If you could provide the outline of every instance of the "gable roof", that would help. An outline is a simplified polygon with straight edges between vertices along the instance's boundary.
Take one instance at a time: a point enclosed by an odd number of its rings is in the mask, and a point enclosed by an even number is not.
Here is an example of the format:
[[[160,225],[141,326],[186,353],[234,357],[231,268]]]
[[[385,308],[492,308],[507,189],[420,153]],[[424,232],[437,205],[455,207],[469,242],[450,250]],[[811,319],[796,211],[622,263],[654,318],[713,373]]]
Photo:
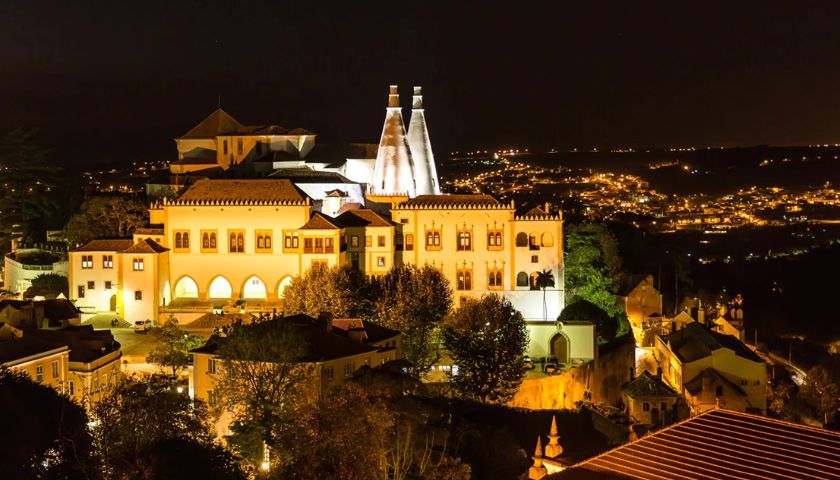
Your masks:
[[[129,248],[125,249],[122,253],[139,254],[145,254],[162,253],[170,250],[162,246],[150,238],[146,238],[140,240]]]
[[[124,250],[130,247],[134,243],[132,239],[94,239],[79,247],[69,250],[72,252],[115,252]]]
[[[400,332],[364,320],[360,318],[346,318],[342,319],[332,319],[332,325],[333,327],[332,332],[340,335],[347,335],[351,331],[361,331],[363,335],[363,343],[375,343],[399,336]]]
[[[314,211],[309,220],[299,229],[337,229],[341,228],[334,218],[317,211]]]
[[[840,433],[830,430],[814,428],[756,415],[721,409],[713,409],[704,413],[668,427],[578,464],[564,471],[546,478],[568,480],[597,478],[650,479],[744,479],[748,480],[785,478],[812,479],[838,478],[840,474]]]
[[[645,371],[627,384],[624,391],[630,398],[651,397],[678,397],[678,393],[665,383],[657,376],[652,375],[647,371]]]
[[[181,139],[198,138],[212,138],[218,135],[221,135],[238,132],[244,126],[221,108],[219,107],[198,124],[189,131],[179,138]]]
[[[168,203],[174,205],[214,204],[221,202],[229,202],[226,204],[252,204],[301,203],[309,198],[303,191],[299,189],[288,179],[200,179],[191,185],[182,195]]]
[[[742,388],[724,377],[714,369],[709,367],[684,384],[686,390],[693,395],[696,395],[703,390],[703,379],[708,379],[713,383],[718,382],[726,384],[737,393],[742,396],[746,396],[746,394]]]
[[[392,226],[393,223],[372,210],[371,209],[359,209],[349,210],[342,213],[335,220],[344,227],[365,227],[369,226],[374,227],[383,227]]]
[[[736,338],[731,336],[712,331],[698,322],[693,322],[685,325],[682,329],[660,337],[669,347],[674,354],[684,363],[689,363],[709,356],[712,352],[721,348],[726,348],[734,351],[737,356],[756,362],[764,362],[761,358]]]
[[[22,337],[4,341],[0,341],[0,365],[5,364],[13,365],[24,358],[37,355],[42,355],[53,350],[60,349],[66,350],[68,348],[66,344],[59,342],[45,340],[24,335]]]
[[[402,206],[413,207],[428,207],[487,206],[498,206],[502,204],[492,196],[484,194],[453,194],[451,195],[419,195],[403,203]]]

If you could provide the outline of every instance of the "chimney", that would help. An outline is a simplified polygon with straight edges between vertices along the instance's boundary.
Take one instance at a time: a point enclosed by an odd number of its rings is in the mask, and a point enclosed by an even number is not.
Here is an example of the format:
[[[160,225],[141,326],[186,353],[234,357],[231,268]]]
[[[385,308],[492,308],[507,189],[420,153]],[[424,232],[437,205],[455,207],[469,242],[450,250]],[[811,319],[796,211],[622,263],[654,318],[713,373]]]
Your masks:
[[[423,109],[422,92],[422,87],[416,85],[413,89],[413,94],[412,109]]]
[[[392,85],[389,87],[388,108],[400,108],[399,96],[398,91],[398,85]]]

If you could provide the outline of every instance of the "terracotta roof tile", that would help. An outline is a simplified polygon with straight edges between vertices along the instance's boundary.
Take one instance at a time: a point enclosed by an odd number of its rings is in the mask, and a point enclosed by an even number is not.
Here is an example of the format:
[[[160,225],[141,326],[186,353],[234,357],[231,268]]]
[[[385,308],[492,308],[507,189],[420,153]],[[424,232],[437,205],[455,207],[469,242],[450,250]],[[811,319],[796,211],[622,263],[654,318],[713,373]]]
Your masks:
[[[374,227],[385,226],[393,226],[392,222],[373,211],[369,209],[356,209],[346,211],[337,217],[336,220],[340,225],[347,227],[358,226],[363,227],[370,226]]]
[[[418,206],[458,206],[462,205],[475,206],[481,205],[494,206],[501,205],[500,202],[490,195],[480,194],[455,194],[451,195],[419,195],[402,204],[409,207]]]
[[[169,249],[148,238],[137,241],[139,242],[122,251],[122,253],[136,254],[157,253],[162,253],[170,250]]]
[[[319,212],[315,211],[310,218],[300,229],[339,229],[340,227],[338,223],[335,219]]]
[[[134,243],[132,239],[94,239],[79,247],[71,250],[73,252],[115,252],[124,250],[129,247]]]
[[[174,204],[196,202],[223,202],[228,201],[237,202],[302,202],[309,197],[288,179],[255,179],[239,180],[217,179],[202,179],[197,181],[191,186],[179,197],[170,203]]]

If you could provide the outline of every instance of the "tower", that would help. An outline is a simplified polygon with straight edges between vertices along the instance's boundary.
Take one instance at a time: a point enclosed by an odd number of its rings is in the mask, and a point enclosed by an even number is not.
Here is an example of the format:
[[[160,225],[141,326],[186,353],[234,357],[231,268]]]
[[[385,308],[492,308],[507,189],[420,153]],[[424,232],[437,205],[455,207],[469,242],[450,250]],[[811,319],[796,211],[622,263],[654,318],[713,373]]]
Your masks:
[[[371,192],[376,195],[407,195],[411,197],[415,196],[416,189],[414,181],[411,153],[407,142],[405,126],[402,117],[398,91],[396,85],[391,85],[389,91],[389,100],[384,124],[374,168],[373,184],[371,186]]]
[[[408,132],[408,142],[414,165],[414,175],[417,195],[432,194],[441,194],[435,163],[425,119],[422,96],[422,87],[415,85],[413,95],[412,110]]]

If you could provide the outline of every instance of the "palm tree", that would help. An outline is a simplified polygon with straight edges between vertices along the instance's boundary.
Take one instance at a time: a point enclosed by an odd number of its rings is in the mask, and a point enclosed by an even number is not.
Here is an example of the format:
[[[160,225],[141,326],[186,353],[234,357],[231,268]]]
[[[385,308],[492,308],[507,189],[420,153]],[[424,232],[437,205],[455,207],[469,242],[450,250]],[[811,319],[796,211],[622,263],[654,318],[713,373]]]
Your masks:
[[[543,291],[543,300],[544,320],[547,320],[547,310],[546,293],[546,289],[555,287],[555,280],[553,274],[550,269],[546,269],[542,271],[537,273],[536,282],[536,286]]]

